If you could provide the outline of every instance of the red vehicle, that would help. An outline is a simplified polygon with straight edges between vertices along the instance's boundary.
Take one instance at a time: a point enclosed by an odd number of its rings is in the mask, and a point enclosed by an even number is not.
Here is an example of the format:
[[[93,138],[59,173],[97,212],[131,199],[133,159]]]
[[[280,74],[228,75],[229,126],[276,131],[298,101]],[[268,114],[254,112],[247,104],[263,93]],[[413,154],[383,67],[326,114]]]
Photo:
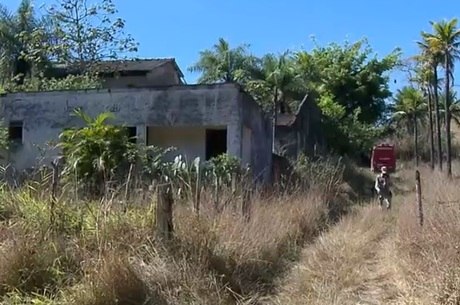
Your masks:
[[[386,166],[389,172],[394,172],[396,169],[396,158],[395,149],[394,145],[388,144],[380,144],[373,147],[371,159],[371,170],[375,172],[380,171],[381,166]]]

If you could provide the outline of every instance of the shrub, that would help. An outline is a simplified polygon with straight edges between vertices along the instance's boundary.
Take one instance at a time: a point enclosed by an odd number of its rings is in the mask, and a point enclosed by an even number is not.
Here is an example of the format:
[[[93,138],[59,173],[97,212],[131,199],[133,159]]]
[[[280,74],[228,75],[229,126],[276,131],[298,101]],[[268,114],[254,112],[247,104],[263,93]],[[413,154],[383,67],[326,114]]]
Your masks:
[[[114,117],[109,113],[103,113],[93,119],[80,110],[76,110],[74,114],[84,121],[85,125],[83,128],[71,128],[62,132],[60,136],[61,143],[58,146],[62,148],[66,163],[63,175],[76,175],[80,181],[88,187],[92,193],[99,194],[105,192],[105,183],[112,180],[126,168],[135,145],[129,141],[128,135],[123,128],[107,124],[106,121]]]

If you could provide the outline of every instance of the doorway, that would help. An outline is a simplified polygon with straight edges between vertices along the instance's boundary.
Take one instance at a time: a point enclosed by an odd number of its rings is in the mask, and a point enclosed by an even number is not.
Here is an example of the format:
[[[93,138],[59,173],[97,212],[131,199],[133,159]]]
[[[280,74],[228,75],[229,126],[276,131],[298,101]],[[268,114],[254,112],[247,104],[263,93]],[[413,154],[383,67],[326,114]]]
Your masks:
[[[208,160],[219,155],[223,154],[227,152],[227,129],[206,129],[206,160]]]

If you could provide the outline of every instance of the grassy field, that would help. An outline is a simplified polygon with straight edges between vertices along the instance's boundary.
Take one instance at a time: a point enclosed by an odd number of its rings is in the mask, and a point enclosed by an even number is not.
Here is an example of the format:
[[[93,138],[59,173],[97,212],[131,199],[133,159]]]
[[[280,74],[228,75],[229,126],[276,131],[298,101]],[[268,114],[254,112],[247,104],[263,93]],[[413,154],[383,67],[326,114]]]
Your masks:
[[[0,304],[67,304],[100,305],[123,304],[332,304],[459,304],[460,271],[458,267],[460,232],[459,190],[455,181],[448,181],[440,174],[422,170],[423,194],[426,218],[424,228],[418,227],[415,216],[414,171],[408,168],[398,173],[393,209],[389,212],[379,210],[374,201],[362,200],[362,193],[370,186],[365,171],[345,171],[344,178],[355,183],[336,181],[325,190],[320,184],[308,191],[288,195],[254,196],[252,203],[251,217],[248,221],[233,204],[222,211],[216,211],[210,198],[204,194],[200,217],[196,217],[188,203],[176,204],[174,212],[175,236],[168,242],[158,240],[154,229],[155,197],[131,202],[127,207],[110,200],[99,202],[81,202],[65,197],[51,210],[48,191],[30,187],[14,191],[5,189],[0,193]],[[345,215],[336,223],[337,215]],[[50,221],[52,211],[55,221]]]
[[[174,237],[168,241],[160,240],[155,231],[155,214],[156,198],[153,193],[145,198],[134,198],[125,203],[109,199],[96,202],[82,201],[64,193],[54,208],[50,203],[49,187],[45,184],[34,184],[15,190],[4,188],[0,193],[0,304],[80,304],[85,305],[137,304],[256,304],[274,294],[277,279],[284,277],[292,262],[297,261],[303,247],[331,225],[335,217],[347,210],[350,199],[342,194],[342,174],[332,178],[321,170],[308,191],[300,190],[290,194],[253,195],[250,220],[243,216],[238,204],[241,200],[226,192],[219,195],[221,202],[230,202],[224,210],[215,210],[212,194],[203,193],[199,218],[193,211],[191,202],[176,202],[174,209]]]

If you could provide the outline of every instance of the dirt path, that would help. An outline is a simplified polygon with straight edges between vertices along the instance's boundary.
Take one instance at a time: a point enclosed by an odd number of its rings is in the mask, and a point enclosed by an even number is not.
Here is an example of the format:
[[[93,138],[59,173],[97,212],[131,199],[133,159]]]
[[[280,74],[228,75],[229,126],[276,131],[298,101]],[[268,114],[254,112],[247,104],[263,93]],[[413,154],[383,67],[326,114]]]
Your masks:
[[[395,282],[395,273],[391,270],[392,250],[394,246],[395,226],[398,206],[404,197],[395,196],[394,201],[394,208],[390,211],[380,210],[376,204],[360,207],[353,213],[347,216],[334,227],[319,238],[316,242],[305,249],[299,262],[293,269],[290,275],[280,283],[280,294],[273,300],[274,304],[290,304],[294,305],[307,304],[390,304],[395,302],[396,289]]]

